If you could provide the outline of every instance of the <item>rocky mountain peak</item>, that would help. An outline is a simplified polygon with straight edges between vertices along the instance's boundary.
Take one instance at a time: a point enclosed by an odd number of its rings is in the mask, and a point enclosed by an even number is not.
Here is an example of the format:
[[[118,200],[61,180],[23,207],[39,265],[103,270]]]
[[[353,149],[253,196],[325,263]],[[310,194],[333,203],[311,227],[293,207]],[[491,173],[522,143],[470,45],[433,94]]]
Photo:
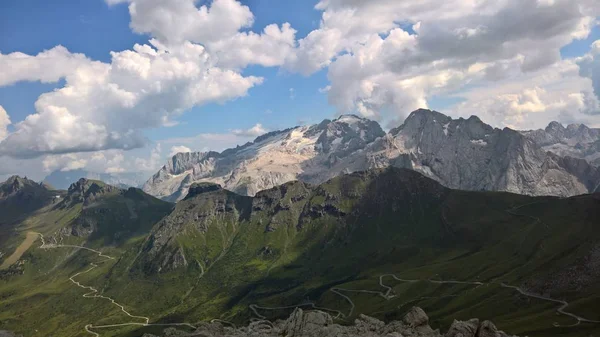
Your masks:
[[[549,123],[549,124],[545,129],[546,132],[556,135],[560,135],[559,134],[562,136],[564,134],[565,128],[562,124],[556,121],[553,121]]]
[[[318,150],[323,153],[334,153],[338,156],[344,156],[351,152],[355,151],[374,141],[376,139],[385,135],[385,133],[378,123],[355,115],[343,115],[333,121],[325,120],[319,124],[312,127],[307,133],[308,135],[320,132],[320,135],[315,145]]]
[[[447,135],[449,123],[452,121],[452,118],[436,111],[427,109],[419,109],[410,113],[403,124],[390,130],[390,135],[396,136],[404,130],[408,130],[414,132],[422,132],[425,128],[429,128],[433,127],[437,129],[442,129]]]
[[[201,182],[197,183],[194,183],[190,186],[189,191],[186,197],[186,199],[194,197],[198,195],[211,192],[218,191],[223,189],[221,185],[213,183],[207,182]]]
[[[36,183],[26,177],[22,177],[16,175],[12,176],[4,183],[12,187],[15,191],[24,187],[24,186],[31,185],[35,185]]]
[[[81,202],[88,203],[94,200],[98,197],[112,192],[116,192],[121,191],[117,188],[106,184],[100,181],[81,178],[76,182],[71,185],[68,190],[67,197],[64,202],[74,203]]]
[[[41,185],[35,182],[36,181],[31,180],[26,177],[22,177],[15,175],[11,177],[5,182],[0,184],[0,197],[5,197],[12,194],[16,193],[22,190],[26,187],[35,186],[37,187]]]
[[[445,122],[449,121],[450,117],[434,110],[420,108],[410,113],[406,119],[405,124],[409,122],[414,123],[418,122],[420,124],[431,122]]]
[[[177,175],[182,173],[193,168],[195,164],[199,162],[208,158],[213,157],[219,156],[219,152],[210,151],[208,152],[196,152],[178,153],[174,155],[171,159],[165,166],[165,168],[169,173]]]
[[[582,182],[581,172],[587,176],[592,172],[584,169],[569,171],[574,165],[568,167],[544,165],[547,150],[565,156],[558,150],[543,147],[557,143],[555,137],[543,130],[519,132],[508,128],[501,130],[488,125],[476,116],[456,119],[434,110],[420,109],[411,113],[403,124],[386,134],[377,122],[355,115],[342,115],[332,120],[326,119],[312,126],[301,126],[265,134],[254,141],[222,152],[190,153],[177,154],[143,186],[145,192],[172,201],[183,199],[194,182],[209,181],[237,193],[250,196],[260,191],[295,180],[318,184],[345,173],[392,166],[414,169],[452,188],[482,190],[497,190],[536,195],[574,195],[588,192],[589,176]],[[600,139],[576,150],[582,154],[574,157],[583,158],[588,157],[600,163]],[[598,130],[578,126],[570,128],[585,136],[576,139],[591,139]],[[564,146],[575,149],[578,143],[570,139]],[[549,129],[566,130],[558,123],[551,123]]]

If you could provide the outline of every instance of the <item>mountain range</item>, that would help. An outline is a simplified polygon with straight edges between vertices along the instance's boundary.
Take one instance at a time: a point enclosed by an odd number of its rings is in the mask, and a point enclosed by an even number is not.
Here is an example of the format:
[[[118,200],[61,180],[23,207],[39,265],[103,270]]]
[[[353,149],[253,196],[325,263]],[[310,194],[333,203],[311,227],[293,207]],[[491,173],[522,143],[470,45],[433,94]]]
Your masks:
[[[92,172],[82,169],[76,169],[67,171],[59,170],[53,171],[42,180],[55,188],[64,190],[68,189],[71,184],[77,181],[81,178],[92,180],[98,180],[111,185],[123,188],[135,187],[139,187],[143,185],[147,177],[144,173],[139,172],[107,173],[98,173]]]
[[[452,190],[414,170],[390,167],[339,175],[319,185],[294,180],[249,196],[238,194],[210,182],[192,183],[185,197],[176,204],[164,202],[134,188],[120,189],[95,180],[81,179],[64,192],[17,176],[0,185],[0,213],[19,203],[21,211],[7,214],[0,222],[2,230],[0,280],[0,329],[32,336],[79,336],[90,331],[104,336],[141,336],[145,333],[158,335],[170,325],[185,334],[203,328],[212,321],[229,325],[286,318],[298,307],[327,312],[337,324],[348,325],[365,314],[386,322],[402,321],[405,313],[417,304],[428,312],[432,328],[452,328],[454,319],[465,321],[475,317],[494,320],[503,331],[525,336],[585,336],[597,334],[600,275],[598,264],[600,237],[600,199],[598,193],[568,198],[527,196],[502,192]],[[476,326],[445,336],[475,336]]]
[[[296,127],[268,133],[247,144],[220,152],[194,152],[177,154],[144,184],[143,191],[165,200],[174,201],[183,199],[191,185],[196,182],[212,182],[236,193],[252,196],[261,191],[296,179],[317,185],[341,174],[390,166],[413,169],[451,188],[467,190],[503,191],[536,196],[549,195],[565,197],[594,192],[600,188],[600,171],[598,167],[600,156],[600,131],[581,125],[563,126],[553,121],[545,130],[525,131],[493,128],[476,117],[454,119],[438,112],[422,109],[411,113],[404,123],[386,133],[377,122],[352,115],[344,115],[334,120],[326,120],[316,125]]]

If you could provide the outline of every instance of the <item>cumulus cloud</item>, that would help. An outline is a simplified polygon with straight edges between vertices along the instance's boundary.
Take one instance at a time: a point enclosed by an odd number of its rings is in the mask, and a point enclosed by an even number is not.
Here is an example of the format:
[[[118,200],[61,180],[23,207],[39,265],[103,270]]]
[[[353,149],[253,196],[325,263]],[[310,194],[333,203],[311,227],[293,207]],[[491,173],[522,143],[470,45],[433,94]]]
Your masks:
[[[61,45],[35,55],[27,55],[22,53],[0,54],[0,85],[8,85],[21,81],[55,82],[64,78],[65,87],[41,95],[35,104],[36,112],[14,126],[14,130],[0,144],[0,155],[28,158],[49,154],[63,154],[114,149],[128,150],[144,146],[147,142],[141,130],[154,127],[174,125],[177,116],[190,108],[210,102],[221,102],[247,95],[249,89],[262,83],[263,78],[242,75],[241,71],[248,65],[278,66],[284,64],[295,50],[295,31],[288,23],[267,25],[261,33],[242,31],[253,24],[254,16],[248,7],[235,0],[214,0],[197,8],[195,0],[160,1],[156,0],[106,0],[111,5],[127,3],[131,18],[130,26],[135,32],[148,34],[153,37],[147,44],[137,44],[127,51],[111,52],[111,63],[93,61],[80,54],[71,53]]]
[[[600,91],[600,42],[595,43],[591,53],[576,60],[561,60],[560,49],[575,39],[585,39],[600,13],[600,2],[593,0],[507,0],[503,1],[439,0],[320,0],[315,8],[323,12],[319,27],[297,41],[295,29],[288,23],[266,25],[261,32],[250,31],[255,18],[249,7],[236,0],[212,0],[199,3],[195,0],[105,0],[111,5],[122,3],[128,6],[133,31],[152,36],[148,43],[135,45],[131,49],[112,53],[110,63],[98,62],[59,46],[34,55],[20,53],[0,54],[0,86],[26,81],[56,82],[64,78],[65,87],[41,95],[35,105],[36,113],[11,126],[7,113],[0,111],[0,155],[13,156],[13,161],[40,156],[45,158],[27,160],[60,169],[84,165],[106,172],[119,172],[137,166],[140,170],[153,169],[168,155],[169,148],[148,147],[142,130],[161,126],[174,125],[179,114],[195,106],[213,102],[222,102],[247,95],[250,89],[262,83],[262,78],[242,74],[248,65],[279,66],[286,70],[308,75],[327,67],[328,86],[320,90],[340,112],[354,111],[389,125],[400,122],[404,114],[421,107],[427,107],[434,96],[451,96],[463,101],[450,109],[453,115],[476,114],[498,126],[535,127],[549,119],[593,121],[593,113],[598,111],[598,95]],[[234,130],[226,134],[203,134],[195,137],[162,142],[194,149],[221,149],[245,142],[267,131],[261,124],[246,130]],[[121,158],[118,153],[142,148],[145,155]],[[290,99],[296,92],[290,89]]]
[[[257,34],[253,32],[240,32],[229,38],[213,42],[207,44],[207,48],[215,55],[219,66],[229,68],[242,68],[252,64],[270,67],[283,65],[286,61],[294,52],[296,30],[292,28],[289,23],[285,23],[280,27],[275,24],[266,26],[262,34]]]
[[[240,32],[241,29],[249,28],[254,23],[254,16],[249,7],[235,0],[214,0],[205,5],[196,8],[197,0],[174,0],[170,1],[156,0],[107,0],[108,4],[128,3],[131,20],[131,28],[136,32],[149,34],[168,46],[178,45],[186,41],[201,44],[212,54],[218,67],[239,69],[251,64],[256,64],[269,67],[282,65],[294,50],[296,32],[289,23],[284,23],[280,26],[273,24],[267,25],[260,34],[250,31]]]
[[[600,40],[596,40],[592,45],[591,51],[587,54],[577,60],[580,67],[580,73],[582,76],[590,78],[592,81],[594,89],[596,95],[600,100]]]
[[[181,145],[178,146],[172,146],[170,150],[169,156],[173,156],[178,153],[188,153],[193,151],[188,147]]]
[[[71,53],[64,47],[59,45],[51,49],[41,52],[36,55],[29,55],[19,52],[15,52],[8,54],[0,54],[0,87],[12,84],[21,81],[40,81],[46,83],[55,82],[72,73],[74,69],[92,62],[84,55]]]
[[[29,116],[0,144],[0,154],[26,158],[49,153],[63,153],[101,150],[114,148],[129,149],[143,146],[146,142],[140,130],[169,123],[170,118],[194,106],[212,102],[220,102],[246,95],[250,88],[262,82],[262,78],[250,76],[246,77],[237,72],[216,67],[203,46],[189,42],[173,47],[167,47],[156,40],[151,40],[150,44],[142,45],[136,44],[132,50],[111,53],[113,61],[109,64],[98,62],[85,62],[72,68],[65,78],[66,84],[63,88],[41,95],[35,104],[37,113]]]
[[[418,107],[426,107],[431,97],[453,93],[465,87],[476,87],[487,83],[534,73],[561,62],[560,49],[574,40],[586,38],[600,11],[600,3],[593,0],[557,0],[553,1],[521,0],[496,1],[432,0],[415,1],[401,0],[374,0],[370,1],[346,0],[321,0],[316,8],[323,11],[320,27],[299,40],[296,53],[287,59],[286,68],[308,75],[327,66],[331,85],[328,95],[330,103],[336,106],[340,112],[356,111],[367,117],[385,120],[401,119],[404,114]],[[572,94],[583,94],[572,90]]]
[[[467,117],[471,115],[477,115],[487,122],[499,126],[506,126],[518,129],[532,129],[545,127],[550,121],[554,120],[564,123],[585,123],[593,126],[598,122],[594,115],[598,110],[598,100],[594,95],[590,80],[579,76],[579,68],[575,60],[564,60],[546,68],[532,73],[507,78],[456,93],[456,97],[460,97],[465,100],[451,108],[451,113],[456,116]]]
[[[262,124],[258,123],[252,127],[246,130],[236,129],[231,131],[232,134],[236,136],[247,137],[257,137],[264,134],[268,132],[269,131],[265,129]]]
[[[208,42],[221,40],[235,35],[240,29],[250,27],[254,21],[254,16],[248,7],[235,0],[215,0],[209,5],[204,5],[200,7],[196,7],[197,0],[172,0],[168,1],[158,0],[106,0],[109,5],[120,3],[128,3],[131,20],[130,27],[137,33],[147,33],[166,43],[177,44],[186,41],[191,41],[204,44]]]
[[[0,141],[2,141],[7,136],[8,132],[8,127],[11,123],[10,117],[9,116],[5,109],[0,105]]]

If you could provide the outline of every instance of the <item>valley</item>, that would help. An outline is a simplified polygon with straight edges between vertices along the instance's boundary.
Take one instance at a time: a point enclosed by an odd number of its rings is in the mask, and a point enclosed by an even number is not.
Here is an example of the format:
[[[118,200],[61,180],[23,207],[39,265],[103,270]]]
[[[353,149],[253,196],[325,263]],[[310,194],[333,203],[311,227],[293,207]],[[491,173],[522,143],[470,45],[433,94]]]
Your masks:
[[[600,317],[595,307],[599,275],[594,266],[598,242],[598,195],[585,195],[571,198],[533,197],[497,192],[474,192],[450,190],[414,171],[393,168],[345,174],[316,186],[294,181],[259,193],[254,197],[241,196],[209,183],[192,185],[186,198],[175,205],[161,202],[139,191],[114,189],[92,181],[82,181],[68,191],[61,203],[44,206],[15,229],[22,233],[37,231],[40,238],[21,257],[22,264],[0,272],[0,328],[40,336],[59,334],[63,336],[138,336],[144,333],[160,334],[167,327],[193,330],[207,321],[239,326],[254,320],[272,321],[289,316],[296,307],[325,311],[338,323],[349,324],[362,313],[387,321],[397,319],[415,305],[427,310],[432,327],[449,327],[454,319],[491,318],[505,331],[527,336],[580,336],[598,331]],[[137,214],[136,225],[115,231],[119,224],[134,221],[131,210]],[[106,206],[119,216],[106,218]],[[85,222],[92,225],[92,231],[83,231]],[[155,211],[150,218],[145,210]]]

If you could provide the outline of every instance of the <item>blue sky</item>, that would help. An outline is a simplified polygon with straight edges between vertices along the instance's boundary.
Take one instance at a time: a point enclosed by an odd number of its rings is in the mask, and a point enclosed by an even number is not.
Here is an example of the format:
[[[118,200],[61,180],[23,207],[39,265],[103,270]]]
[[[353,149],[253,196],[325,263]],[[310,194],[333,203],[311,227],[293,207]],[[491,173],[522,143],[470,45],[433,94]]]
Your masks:
[[[6,164],[0,167],[0,177],[25,166],[38,167],[31,173],[39,178],[52,170],[87,169],[100,172],[152,171],[166,159],[174,148],[195,150],[220,149],[249,141],[262,132],[313,123],[345,113],[353,113],[380,121],[385,128],[398,125],[411,110],[427,106],[458,118],[476,114],[493,126],[526,129],[543,127],[551,120],[597,125],[600,52],[599,4],[595,0],[507,1],[500,7],[480,8],[465,0],[423,0],[422,6],[412,6],[410,1],[376,0],[360,3],[335,0],[309,1],[249,0],[182,0],[163,2],[156,0],[99,0],[77,1],[7,0],[0,2],[0,155]],[[182,62],[191,62],[201,76],[194,77],[177,67]],[[147,56],[146,52],[133,49],[134,44],[145,45],[160,55]],[[103,79],[90,87],[82,78]],[[204,47],[203,57],[196,50],[180,48]],[[147,61],[152,62],[148,73],[142,73]],[[137,6],[137,12],[130,12],[129,3]],[[117,51],[118,65],[110,54]],[[169,94],[164,91],[176,87],[180,88]],[[227,73],[233,76],[220,83]],[[184,82],[173,81],[173,74]],[[122,90],[118,95],[109,88]],[[200,7],[206,5],[206,17]],[[121,70],[131,73],[122,77]]]
[[[4,32],[0,37],[0,51],[5,54],[15,52],[34,54],[61,44],[74,53],[82,53],[95,60],[110,62],[110,51],[126,50],[136,43],[147,43],[149,35],[133,33],[129,26],[129,13],[126,4],[110,6],[101,0],[73,1],[8,0],[0,3],[0,30]],[[319,93],[318,89],[327,86],[326,71],[321,71],[309,77],[269,68],[256,66],[245,69],[244,74],[266,77],[264,84],[252,89],[249,95],[224,104],[212,104],[194,108],[180,116],[178,126],[153,129],[145,133],[150,139],[157,140],[173,137],[188,137],[205,132],[226,132],[232,129],[247,129],[260,122],[270,129],[285,128],[302,123],[316,123],[325,118],[331,118],[336,110],[328,104],[326,95]],[[260,32],[267,24],[289,22],[298,30],[298,36],[303,36],[319,26],[320,12],[314,9],[315,2],[306,1],[286,2],[271,0],[242,1],[251,8],[256,18],[252,30]],[[20,82],[0,89],[0,103],[10,113],[13,123],[21,121],[28,115],[35,112],[34,103],[40,94],[63,86],[63,82],[48,84],[37,82]],[[290,88],[294,88],[295,98],[290,98]],[[284,15],[292,11],[294,16]]]

